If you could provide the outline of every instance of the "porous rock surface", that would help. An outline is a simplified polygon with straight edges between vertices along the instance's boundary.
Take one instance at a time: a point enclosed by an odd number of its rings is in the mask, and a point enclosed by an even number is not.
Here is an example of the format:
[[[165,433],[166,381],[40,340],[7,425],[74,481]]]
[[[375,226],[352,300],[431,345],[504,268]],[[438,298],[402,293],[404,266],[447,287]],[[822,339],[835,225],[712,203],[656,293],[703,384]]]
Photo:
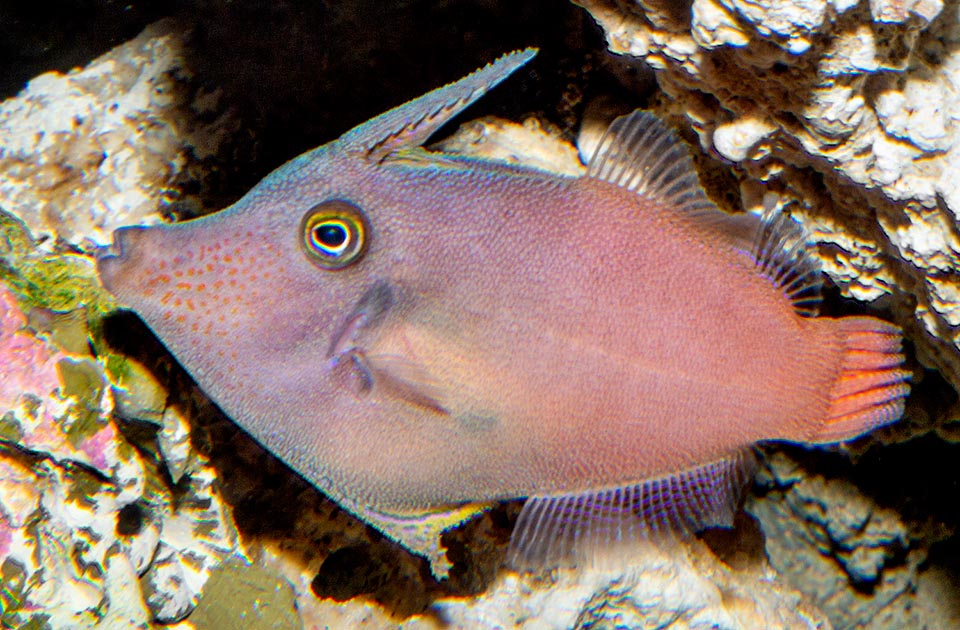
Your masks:
[[[114,229],[123,225],[157,223],[164,200],[171,201],[175,180],[189,164],[216,149],[229,129],[222,117],[207,121],[199,115],[217,100],[214,94],[198,95],[185,92],[184,35],[176,23],[168,20],[153,25],[138,37],[119,46],[84,67],[64,74],[50,71],[31,80],[18,96],[0,103],[0,197],[6,209],[21,218],[37,238],[57,237],[73,244],[107,244]]]

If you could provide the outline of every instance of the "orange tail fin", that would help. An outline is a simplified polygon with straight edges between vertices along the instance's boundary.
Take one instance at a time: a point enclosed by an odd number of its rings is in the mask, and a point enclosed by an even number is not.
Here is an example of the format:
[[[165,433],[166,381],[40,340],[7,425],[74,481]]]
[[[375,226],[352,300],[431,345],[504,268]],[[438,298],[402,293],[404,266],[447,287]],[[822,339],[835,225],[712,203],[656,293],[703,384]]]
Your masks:
[[[902,416],[905,399],[910,392],[909,380],[910,372],[901,368],[905,356],[901,355],[902,333],[900,327],[872,317],[848,317],[837,320],[845,346],[841,371],[830,393],[830,403],[823,425],[811,441],[817,443],[829,443],[846,441],[864,434],[875,428],[894,422]]]

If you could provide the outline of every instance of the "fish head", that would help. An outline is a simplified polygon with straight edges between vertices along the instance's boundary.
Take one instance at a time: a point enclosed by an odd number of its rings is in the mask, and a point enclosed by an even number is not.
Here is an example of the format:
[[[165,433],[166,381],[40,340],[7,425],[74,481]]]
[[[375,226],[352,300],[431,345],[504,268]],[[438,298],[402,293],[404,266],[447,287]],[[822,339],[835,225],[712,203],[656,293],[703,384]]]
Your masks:
[[[352,197],[350,169],[328,144],[278,169],[232,206],[208,216],[173,224],[117,229],[112,245],[98,255],[97,266],[101,282],[124,306],[136,311],[201,385],[214,380],[228,393],[253,385],[268,375],[275,382],[283,382],[283,373],[328,359],[335,350],[335,340],[376,275],[377,257],[370,255],[371,217]],[[317,378],[313,389],[322,394],[324,380]]]

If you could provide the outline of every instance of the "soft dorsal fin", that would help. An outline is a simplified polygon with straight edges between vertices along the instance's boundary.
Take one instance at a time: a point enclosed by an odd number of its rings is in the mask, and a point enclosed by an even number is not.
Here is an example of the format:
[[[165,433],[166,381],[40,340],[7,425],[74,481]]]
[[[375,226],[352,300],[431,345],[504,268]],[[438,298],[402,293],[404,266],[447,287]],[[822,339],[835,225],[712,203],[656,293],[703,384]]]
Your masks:
[[[638,110],[614,120],[602,137],[588,165],[587,176],[602,180],[635,192],[640,195],[689,213],[707,221],[719,221],[728,216],[723,213],[704,195],[688,152],[675,135],[663,122],[650,112]]]
[[[401,149],[420,146],[442,125],[531,59],[538,52],[534,47],[510,53],[457,81],[436,89],[382,114],[356,127],[340,138],[339,144],[346,151],[362,153],[366,159],[376,162]]]
[[[627,189],[682,213],[702,227],[712,230],[733,247],[750,255],[761,274],[781,289],[800,315],[816,316],[820,300],[821,281],[818,262],[809,254],[807,235],[803,227],[775,208],[771,197],[765,199],[765,212],[761,218],[750,214],[730,215],[722,212],[705,196],[687,150],[672,131],[651,112],[637,110],[613,121],[601,139],[589,164],[587,175]]]
[[[813,257],[809,249],[809,239],[806,229],[777,208],[775,195],[769,194],[764,198],[764,213],[759,222],[750,253],[760,273],[783,291],[799,314],[810,317],[817,316],[821,300],[822,280],[819,262]]]

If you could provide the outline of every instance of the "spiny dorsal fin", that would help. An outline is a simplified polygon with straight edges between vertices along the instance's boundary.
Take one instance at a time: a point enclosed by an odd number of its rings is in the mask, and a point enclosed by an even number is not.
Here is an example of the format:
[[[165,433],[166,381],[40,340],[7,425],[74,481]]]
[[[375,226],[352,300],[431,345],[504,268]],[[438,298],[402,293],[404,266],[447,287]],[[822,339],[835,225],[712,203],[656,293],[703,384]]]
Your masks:
[[[618,487],[560,495],[529,498],[522,509],[512,536],[507,561],[512,568],[522,571],[535,571],[563,566],[584,566],[603,567],[629,561],[631,549],[643,540],[676,534],[691,534],[711,526],[731,526],[740,496],[755,467],[755,458],[751,450],[744,449],[718,461],[668,475]]]
[[[793,220],[777,207],[775,195],[770,194],[764,197],[764,213],[759,223],[751,251],[751,255],[760,273],[783,291],[799,314],[810,317],[817,316],[821,299],[822,281],[819,263],[810,253],[808,235],[803,226]]]
[[[537,53],[537,49],[529,48],[507,54],[497,60],[457,81],[432,91],[384,113],[356,127],[340,138],[339,144],[346,151],[362,153],[367,160],[378,162],[388,155],[402,149],[420,146],[442,125],[531,59]]]

